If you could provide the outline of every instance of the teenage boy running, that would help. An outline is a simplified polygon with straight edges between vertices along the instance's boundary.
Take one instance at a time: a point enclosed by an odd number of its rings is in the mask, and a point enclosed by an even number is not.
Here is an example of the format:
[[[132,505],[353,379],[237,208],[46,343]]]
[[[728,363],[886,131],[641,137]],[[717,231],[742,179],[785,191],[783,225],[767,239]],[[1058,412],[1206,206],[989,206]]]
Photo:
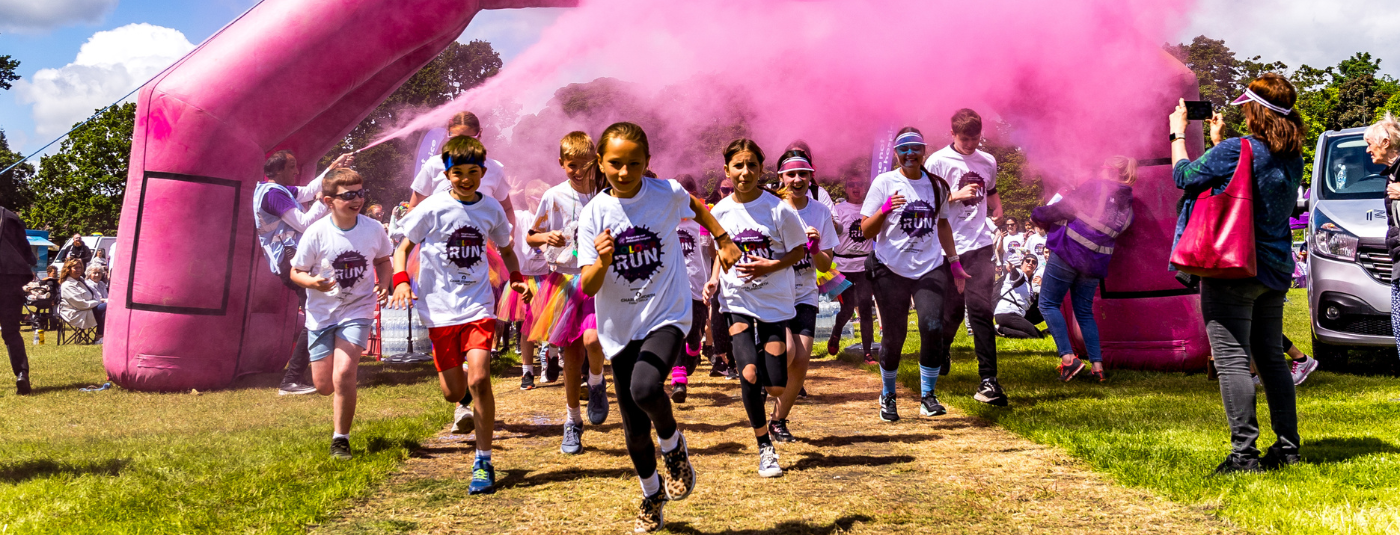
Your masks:
[[[997,379],[996,333],[993,321],[995,300],[994,234],[987,220],[989,216],[994,220],[1002,218],[1002,206],[996,187],[997,165],[994,157],[978,149],[982,139],[982,119],[974,110],[964,108],[956,112],[951,119],[953,143],[931,155],[924,165],[929,174],[943,178],[953,189],[948,201],[949,215],[958,257],[970,276],[964,292],[949,292],[943,307],[942,373],[946,374],[950,364],[949,352],[965,311],[973,336],[981,383],[973,398],[981,402],[1001,406],[1008,405],[1008,400]]]
[[[405,239],[394,253],[394,293],[390,306],[402,307],[414,298],[406,269],[408,253],[420,243],[419,289],[423,294],[424,323],[428,327],[442,392],[447,402],[476,406],[471,418],[476,434],[476,454],[469,494],[493,493],[495,481],[491,452],[495,415],[495,407],[490,375],[490,352],[495,332],[495,298],[490,281],[486,252],[488,241],[495,244],[509,273],[510,287],[530,301],[531,294],[521,275],[512,240],[512,230],[500,202],[477,191],[487,164],[485,148],[476,139],[460,135],[446,142],[442,158],[453,188],[427,198],[402,221]],[[469,370],[463,371],[464,360]]]

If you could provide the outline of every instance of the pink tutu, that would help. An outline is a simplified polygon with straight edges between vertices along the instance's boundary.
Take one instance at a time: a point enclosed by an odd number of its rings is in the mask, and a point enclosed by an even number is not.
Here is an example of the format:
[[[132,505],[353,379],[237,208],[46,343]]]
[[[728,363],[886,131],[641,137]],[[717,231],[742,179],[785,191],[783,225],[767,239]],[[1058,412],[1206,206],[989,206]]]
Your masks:
[[[528,339],[535,342],[546,342],[559,347],[566,347],[581,338],[585,330],[596,329],[593,298],[583,293],[579,285],[581,277],[577,275],[569,275],[556,272],[542,277],[539,283],[539,292],[533,302],[532,310],[535,320],[528,332]]]

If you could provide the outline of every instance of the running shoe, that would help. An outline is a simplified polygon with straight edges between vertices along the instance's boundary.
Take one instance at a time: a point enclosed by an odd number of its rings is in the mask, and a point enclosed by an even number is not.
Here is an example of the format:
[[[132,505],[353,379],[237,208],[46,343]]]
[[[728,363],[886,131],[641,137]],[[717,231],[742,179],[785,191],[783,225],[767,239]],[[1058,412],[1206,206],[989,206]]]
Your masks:
[[[758,472],[761,477],[768,478],[774,478],[782,475],[782,470],[778,463],[779,457],[774,446],[770,445],[760,445],[759,466]]]
[[[454,413],[454,424],[451,433],[454,434],[466,435],[474,432],[474,412],[470,406],[457,404]]]
[[[563,440],[561,444],[561,453],[574,455],[582,452],[581,439],[584,430],[582,425],[573,423],[565,422],[564,427]]]
[[[713,356],[711,358],[712,369],[709,374],[710,377],[724,377],[726,374],[726,368],[723,361]]]
[[[1270,446],[1265,454],[1259,461],[1260,467],[1264,470],[1276,470],[1286,466],[1296,464],[1301,460],[1297,448],[1286,448],[1275,444]]]
[[[829,340],[827,347],[827,352],[829,356],[834,356],[838,355],[840,351],[839,344],[839,340],[833,337],[833,338]]]
[[[314,393],[316,392],[316,388],[311,385],[292,382],[294,383],[287,383],[281,386],[278,393],[279,396],[290,395],[304,395]]]
[[[1085,363],[1080,359],[1076,357],[1071,357],[1071,362],[1067,365],[1062,361],[1056,368],[1059,374],[1059,379],[1063,382],[1069,382],[1079,373],[1084,369]]]
[[[342,460],[351,460],[353,456],[348,438],[341,437],[332,439],[330,447],[330,455],[334,458]]]
[[[871,353],[866,353],[864,356],[864,364],[869,365],[874,365],[878,363],[878,362]]]
[[[544,354],[546,355],[544,359],[546,361],[544,373],[544,382],[549,383],[557,382],[561,369],[558,356],[549,355],[547,349]]]
[[[997,406],[1007,406],[1009,401],[998,381],[996,377],[988,377],[983,379],[974,397],[977,401]]]
[[[1232,453],[1215,469],[1214,474],[1219,475],[1225,475],[1235,473],[1258,473],[1264,471],[1260,464],[1260,459],[1256,457]]]
[[[587,389],[588,409],[587,407],[588,418],[593,425],[601,425],[606,421],[609,410],[609,404],[606,392],[607,383],[605,379],[597,385],[589,385]]]
[[[673,386],[671,398],[674,403],[683,403],[687,396],[687,383],[674,383]]]
[[[788,429],[787,424],[787,419],[770,420],[769,427],[769,434],[775,442],[796,442],[795,438]]]
[[[939,403],[937,396],[931,393],[922,397],[920,405],[920,411],[921,415],[930,417],[944,415],[948,412],[945,407]]]
[[[800,390],[797,397],[800,399],[807,399],[809,396],[805,388],[805,386],[803,386]]]
[[[899,420],[899,416],[897,411],[896,396],[893,394],[882,394],[880,397],[880,411],[879,415],[881,420],[889,422],[895,422]]]
[[[1304,361],[1293,361],[1291,364],[1291,373],[1295,385],[1301,385],[1318,366],[1318,361],[1313,358],[1308,358]]]
[[[662,452],[663,463],[666,470],[662,473],[663,487],[669,500],[682,500],[689,496],[694,489],[696,474],[689,457],[688,446],[683,433],[676,448],[669,452]],[[678,429],[676,433],[681,433]]]
[[[660,490],[651,496],[645,497],[641,503],[640,510],[634,525],[634,533],[647,533],[656,531],[664,527],[664,506],[668,499],[664,491]]]
[[[475,461],[473,468],[471,481],[468,489],[470,495],[483,494],[488,494],[495,491],[495,481],[494,468],[492,464],[489,460],[478,457]]]
[[[731,365],[726,368],[726,373],[725,378],[728,380],[738,380],[740,377],[737,369]]]
[[[1090,377],[1094,379],[1100,383],[1106,382],[1106,376],[1104,371],[1090,371]]]
[[[522,375],[520,390],[531,390],[535,388],[534,376],[532,372],[527,372]]]
[[[16,391],[17,395],[27,395],[31,394],[32,390],[30,382],[26,373],[21,373],[16,380]]]

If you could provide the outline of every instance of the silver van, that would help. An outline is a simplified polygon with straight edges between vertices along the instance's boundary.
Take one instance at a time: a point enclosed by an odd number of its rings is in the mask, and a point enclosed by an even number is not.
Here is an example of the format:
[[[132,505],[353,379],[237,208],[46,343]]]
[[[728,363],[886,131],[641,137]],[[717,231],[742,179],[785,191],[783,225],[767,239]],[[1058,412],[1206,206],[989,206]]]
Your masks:
[[[1387,226],[1384,202],[1387,179],[1381,174],[1385,167],[1373,163],[1367,153],[1362,128],[1324,132],[1318,139],[1308,208],[1309,278],[1308,295],[1314,354],[1324,364],[1345,365],[1347,346],[1395,347],[1391,318],[1391,261],[1384,242]]]

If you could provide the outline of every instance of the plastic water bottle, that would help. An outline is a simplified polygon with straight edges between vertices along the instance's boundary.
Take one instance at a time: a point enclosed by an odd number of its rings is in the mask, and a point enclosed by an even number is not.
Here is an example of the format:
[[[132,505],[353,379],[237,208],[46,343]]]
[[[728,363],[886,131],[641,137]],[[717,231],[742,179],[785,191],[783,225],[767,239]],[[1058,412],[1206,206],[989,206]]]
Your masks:
[[[33,345],[39,345],[40,341],[40,334],[41,330],[36,325],[33,331]]]
[[[320,269],[318,275],[328,280],[336,280],[336,271],[329,258],[323,258],[321,262]],[[330,291],[325,292],[328,296],[333,297],[337,296],[340,290],[338,283],[329,290]]]

